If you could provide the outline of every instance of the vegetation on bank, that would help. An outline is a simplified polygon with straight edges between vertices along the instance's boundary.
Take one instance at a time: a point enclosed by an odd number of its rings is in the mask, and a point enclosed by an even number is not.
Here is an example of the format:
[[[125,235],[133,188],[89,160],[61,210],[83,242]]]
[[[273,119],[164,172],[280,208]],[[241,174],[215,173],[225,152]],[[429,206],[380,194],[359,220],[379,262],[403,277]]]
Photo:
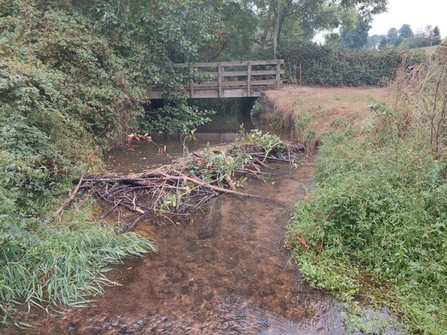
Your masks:
[[[447,333],[447,243],[446,223],[447,219],[446,147],[447,79],[447,46],[440,46],[432,61],[400,73],[394,85],[394,99],[386,103],[373,101],[370,106],[371,114],[369,118],[355,125],[347,124],[338,131],[328,129],[318,149],[314,187],[305,200],[296,204],[290,224],[286,242],[305,279],[313,285],[346,301],[352,307],[366,302],[377,308],[385,307],[398,316],[405,330],[412,333],[441,334]],[[388,321],[381,326],[377,320],[372,320],[369,328],[364,314],[356,325],[368,333],[378,333],[391,325]]]
[[[181,2],[151,1],[147,2],[111,3],[107,1],[90,1],[13,0],[0,2],[0,252],[0,324],[7,320],[16,302],[45,307],[58,303],[73,304],[84,296],[101,292],[100,285],[110,283],[99,273],[108,262],[118,261],[127,255],[137,255],[154,249],[152,243],[133,234],[118,235],[114,228],[103,228],[91,218],[91,203],[77,204],[81,217],[65,210],[61,219],[50,216],[68,195],[64,192],[58,193],[71,178],[100,167],[102,151],[119,144],[126,135],[136,130],[145,116],[144,107],[147,102],[147,91],[152,85],[171,86],[179,81],[164,66],[173,61],[187,61],[197,56],[198,50],[206,40],[207,25],[213,17],[209,7],[187,6]],[[169,100],[164,110],[158,114],[166,116],[161,127],[160,122],[146,123],[145,131],[182,129],[197,126],[205,121],[205,116],[186,105],[186,99],[176,97]],[[191,19],[200,15],[203,19],[201,26]]]

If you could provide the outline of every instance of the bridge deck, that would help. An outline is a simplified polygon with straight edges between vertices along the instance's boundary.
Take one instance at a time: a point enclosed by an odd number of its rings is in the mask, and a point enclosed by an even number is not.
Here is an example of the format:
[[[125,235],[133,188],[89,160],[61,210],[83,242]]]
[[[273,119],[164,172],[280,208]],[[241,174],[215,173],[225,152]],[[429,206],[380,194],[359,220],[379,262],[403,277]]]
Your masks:
[[[279,89],[282,85],[281,75],[285,72],[281,69],[281,65],[284,64],[284,60],[268,60],[266,61],[246,61],[184,64],[173,64],[172,67],[182,73],[187,82],[183,88],[190,98],[226,98],[249,97],[258,97],[264,90]],[[161,88],[153,88],[149,94],[149,99],[163,99],[163,94]]]

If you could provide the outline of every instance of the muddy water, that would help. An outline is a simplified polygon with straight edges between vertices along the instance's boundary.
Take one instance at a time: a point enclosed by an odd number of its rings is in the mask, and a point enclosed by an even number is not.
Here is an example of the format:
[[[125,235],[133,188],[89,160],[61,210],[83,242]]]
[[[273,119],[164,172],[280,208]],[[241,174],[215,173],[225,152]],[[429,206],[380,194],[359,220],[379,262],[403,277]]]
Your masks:
[[[268,199],[243,198],[230,196],[221,196],[210,204],[211,208],[208,212],[198,213],[179,225],[159,225],[153,222],[141,222],[136,230],[149,235],[158,243],[159,253],[148,255],[140,259],[130,259],[117,266],[109,273],[109,277],[123,286],[105,288],[104,297],[96,297],[97,301],[89,308],[68,310],[64,315],[44,315],[38,311],[31,311],[25,317],[25,321],[39,323],[36,328],[24,332],[16,329],[5,330],[4,334],[76,334],[80,335],[101,334],[164,334],[168,335],[223,334],[345,334],[340,305],[331,298],[312,288],[303,281],[296,266],[289,263],[289,254],[284,245],[285,228],[295,202],[305,196],[305,190],[310,188],[313,170],[309,163],[297,168],[287,164],[278,164],[266,171],[267,180],[248,179],[244,184],[243,192],[259,195]],[[120,173],[143,170],[151,166],[158,152],[151,152],[147,144],[137,144],[125,153],[110,154],[109,162]],[[166,139],[167,147],[175,146],[175,142]],[[180,154],[183,147],[178,147],[176,154]],[[163,160],[170,158],[159,155]]]

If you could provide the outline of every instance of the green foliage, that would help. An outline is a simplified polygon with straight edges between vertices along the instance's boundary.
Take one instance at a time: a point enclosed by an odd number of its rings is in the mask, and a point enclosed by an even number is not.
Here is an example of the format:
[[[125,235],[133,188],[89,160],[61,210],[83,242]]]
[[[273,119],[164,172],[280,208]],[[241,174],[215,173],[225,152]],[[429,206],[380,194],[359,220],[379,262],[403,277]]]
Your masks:
[[[401,28],[399,30],[399,37],[403,39],[406,38],[410,38],[414,36],[414,34],[409,24],[403,24]]]
[[[250,145],[258,146],[262,151],[275,153],[280,152],[284,152],[288,149],[284,142],[280,139],[278,135],[267,133],[263,133],[260,129],[255,129],[248,132],[242,131],[242,134],[244,134],[244,140]]]
[[[446,211],[447,193],[444,179],[445,165],[436,159],[426,141],[426,137],[400,137],[395,133],[388,131],[365,138],[361,132],[347,132],[327,136],[319,152],[315,188],[305,201],[296,204],[294,216],[290,223],[289,243],[294,258],[300,266],[304,277],[316,286],[347,300],[373,280],[382,283],[389,283],[386,294],[376,288],[361,293],[368,295],[379,305],[390,306],[393,311],[399,314],[404,324],[415,331],[439,335],[447,330],[446,318],[447,302],[445,298],[447,276]]]
[[[45,215],[54,211],[56,204],[52,195],[57,188],[86,169],[98,167],[102,150],[121,144],[124,134],[135,131],[144,115],[144,106],[147,102],[147,91],[154,85],[174,85],[180,80],[164,69],[166,64],[176,61],[192,61],[197,59],[200,47],[212,37],[208,32],[208,24],[214,24],[213,3],[200,1],[93,1],[8,0],[0,2],[0,133],[0,299],[1,315],[6,315],[16,301],[24,299],[26,303],[45,306],[59,303],[74,304],[88,294],[101,293],[100,285],[111,283],[98,274],[98,270],[109,262],[123,257],[154,249],[150,243],[133,234],[117,236],[114,229],[101,229],[98,225],[87,224],[92,218],[69,218],[57,226]],[[183,108],[186,98],[169,109],[165,120],[159,121],[151,130],[183,131],[207,121],[205,115]]]
[[[342,28],[340,32],[340,39],[337,44],[338,47],[342,49],[361,49],[366,45],[368,37],[368,32],[371,27],[367,22],[363,21],[358,21],[355,28],[350,30],[345,27]]]
[[[397,72],[405,59],[405,66],[409,66],[420,63],[422,55],[413,55],[409,58],[405,53],[394,50],[387,50],[380,52],[374,50],[354,51],[337,50],[328,46],[320,46],[315,44],[305,43],[300,44],[286,45],[281,48],[280,55],[285,61],[290,72],[296,83],[303,85],[346,86],[383,86],[388,85],[395,77]]]
[[[186,98],[178,97],[171,97],[170,99],[166,99],[163,106],[159,108],[149,110],[146,114],[144,119],[140,123],[140,128],[144,129],[144,132],[162,132],[172,134],[184,134],[210,121],[209,115],[215,114],[213,111],[204,110],[197,107],[188,105]]]
[[[428,62],[399,73],[395,84],[397,99],[392,108],[382,103],[373,102],[370,106],[372,116],[362,129],[350,127],[341,133],[331,133],[325,137],[319,151],[314,192],[296,206],[293,218],[290,223],[287,243],[295,260],[300,264],[304,277],[314,285],[348,301],[355,295],[363,296],[377,308],[385,306],[398,316],[403,325],[410,333],[443,334],[447,332],[447,303],[446,294],[447,270],[446,251],[447,193],[445,153],[446,144],[445,137],[446,132],[445,117],[447,101],[446,94],[446,49],[441,46]],[[376,333],[371,327],[365,327],[366,314],[348,318],[352,327],[359,327],[366,332]],[[349,302],[349,311],[355,311],[358,307]],[[385,327],[393,320],[387,320]]]

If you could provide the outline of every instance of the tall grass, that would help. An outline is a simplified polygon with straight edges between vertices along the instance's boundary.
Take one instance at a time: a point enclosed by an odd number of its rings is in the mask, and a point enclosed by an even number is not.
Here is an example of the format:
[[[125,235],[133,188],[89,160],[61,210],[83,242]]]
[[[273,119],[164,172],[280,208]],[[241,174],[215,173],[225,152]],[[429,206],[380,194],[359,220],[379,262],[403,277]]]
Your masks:
[[[407,332],[429,334],[447,334],[447,193],[445,152],[447,135],[446,120],[447,85],[445,61],[447,54],[444,47],[431,63],[424,64],[414,70],[418,73],[404,72],[396,83],[396,103],[390,107],[383,104],[372,103],[371,128],[348,128],[343,132],[326,135],[318,154],[316,178],[313,191],[306,200],[297,204],[290,224],[287,243],[305,278],[314,285],[352,303],[355,297],[361,297],[377,306],[386,306],[399,317],[403,326]]]
[[[133,233],[118,234],[117,227],[111,226],[102,227],[99,223],[94,223],[91,217],[88,221],[89,209],[78,212],[73,211],[64,222],[54,223],[42,221],[29,224],[26,229],[16,230],[0,230],[0,317],[0,324],[11,322],[11,314],[18,304],[24,304],[29,308],[33,305],[47,310],[56,309],[62,304],[66,306],[81,306],[87,304],[94,296],[102,294],[104,285],[115,285],[105,275],[107,265],[119,261],[128,256],[139,256],[149,251],[157,251],[153,243]]]

